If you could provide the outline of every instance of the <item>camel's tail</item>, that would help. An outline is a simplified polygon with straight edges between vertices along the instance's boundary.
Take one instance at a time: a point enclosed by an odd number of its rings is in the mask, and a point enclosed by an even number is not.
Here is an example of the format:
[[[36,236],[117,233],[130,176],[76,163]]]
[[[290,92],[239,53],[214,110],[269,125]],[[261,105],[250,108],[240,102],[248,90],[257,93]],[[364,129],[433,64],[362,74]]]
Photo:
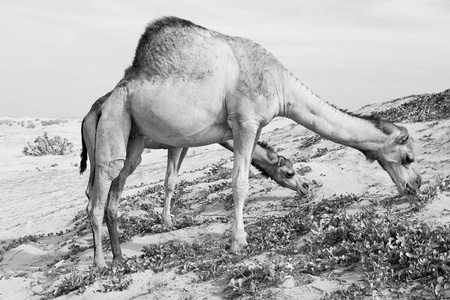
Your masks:
[[[106,101],[111,94],[111,91],[97,100],[92,106],[89,112],[83,119],[81,126],[82,150],[80,155],[81,159],[79,170],[81,175],[86,170],[87,166],[88,152],[83,129],[87,120],[88,124],[87,130],[90,134],[94,140],[92,142],[95,149],[95,138],[97,125],[101,116],[101,108],[102,104]],[[94,157],[90,157],[91,160],[94,161]],[[90,155],[94,156],[94,152]],[[95,125],[95,128],[90,127]],[[88,138],[92,138],[89,135]],[[96,130],[93,132],[91,131]]]
[[[84,123],[85,119],[83,119],[81,127],[81,131],[82,147],[82,151],[80,155],[81,158],[79,170],[80,170],[80,174],[83,174],[87,167],[87,161],[88,157],[87,153],[87,149],[84,137],[83,130]]]

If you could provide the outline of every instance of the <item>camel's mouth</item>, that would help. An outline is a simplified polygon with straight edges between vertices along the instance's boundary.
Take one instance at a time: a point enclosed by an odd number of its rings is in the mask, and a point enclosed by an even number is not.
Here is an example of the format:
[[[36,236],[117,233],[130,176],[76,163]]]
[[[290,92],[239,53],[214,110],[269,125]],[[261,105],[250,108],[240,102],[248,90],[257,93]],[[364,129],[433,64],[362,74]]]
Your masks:
[[[421,178],[420,174],[416,171],[414,167],[409,167],[407,168],[403,166],[399,166],[391,164],[386,164],[379,161],[380,164],[383,168],[388,173],[392,180],[395,184],[400,195],[416,195],[421,185]]]
[[[417,194],[420,188],[421,184],[421,180],[420,175],[413,180],[409,182],[405,182],[398,184],[396,182],[397,188],[398,190],[401,195],[409,196],[413,196]]]
[[[309,194],[310,190],[310,185],[308,183],[304,182],[298,182],[297,185],[297,189],[296,187],[297,193],[301,196],[305,196]]]
[[[406,195],[413,196],[411,195],[416,195],[418,191],[418,189],[415,189],[412,187],[407,183],[405,186],[404,190],[404,194]]]

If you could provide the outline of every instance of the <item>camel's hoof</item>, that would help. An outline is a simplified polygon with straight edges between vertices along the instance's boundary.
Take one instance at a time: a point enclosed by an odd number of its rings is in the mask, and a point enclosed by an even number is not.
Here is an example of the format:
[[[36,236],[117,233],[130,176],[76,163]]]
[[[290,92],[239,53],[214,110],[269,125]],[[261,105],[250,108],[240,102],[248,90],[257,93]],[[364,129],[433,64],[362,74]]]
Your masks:
[[[230,248],[230,252],[235,254],[243,250],[247,245],[247,241],[245,239],[243,240],[236,240],[232,241],[231,247]]]
[[[115,256],[113,259],[112,266],[115,267],[119,267],[123,266],[123,261],[124,261],[122,256],[116,258]]]
[[[167,219],[163,219],[163,224],[162,226],[163,230],[167,231],[171,231],[173,228],[173,224],[171,218]]]
[[[99,262],[95,262],[94,265],[94,269],[95,269],[101,272],[107,269],[108,269],[108,268],[107,264],[103,261],[103,263]]]

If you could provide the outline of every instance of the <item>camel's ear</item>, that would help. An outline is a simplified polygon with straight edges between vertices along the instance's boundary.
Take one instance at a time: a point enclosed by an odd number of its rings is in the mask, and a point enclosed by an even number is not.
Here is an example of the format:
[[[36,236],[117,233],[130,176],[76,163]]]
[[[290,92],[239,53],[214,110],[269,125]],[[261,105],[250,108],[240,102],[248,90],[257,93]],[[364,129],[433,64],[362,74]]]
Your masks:
[[[393,133],[394,131],[395,126],[389,123],[385,122],[383,122],[380,118],[378,121],[378,124],[376,124],[376,127],[380,129],[384,134],[389,135]]]
[[[270,162],[271,163],[273,164],[278,162],[278,156],[275,152],[271,151],[268,151],[267,154],[267,156]]]
[[[279,156],[278,163],[278,167],[284,166],[285,164],[286,158],[282,157],[284,156]]]
[[[407,133],[402,133],[396,138],[396,142],[401,145],[404,145],[409,139],[409,134]]]

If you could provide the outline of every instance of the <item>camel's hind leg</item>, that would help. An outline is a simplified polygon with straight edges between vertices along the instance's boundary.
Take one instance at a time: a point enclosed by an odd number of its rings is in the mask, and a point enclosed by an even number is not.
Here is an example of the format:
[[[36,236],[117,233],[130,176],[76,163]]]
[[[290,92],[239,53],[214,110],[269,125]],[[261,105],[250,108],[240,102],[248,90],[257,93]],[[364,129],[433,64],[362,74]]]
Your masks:
[[[119,174],[124,165],[126,154],[126,148],[130,133],[131,127],[131,117],[127,109],[127,93],[126,88],[119,87],[115,89],[104,105],[103,112],[97,127],[95,154],[95,166],[94,181],[92,189],[90,193],[90,199],[88,207],[88,213],[91,221],[94,243],[94,265],[101,268],[106,267],[106,264],[103,255],[101,239],[102,233],[102,225],[108,193],[112,182]]]
[[[130,139],[127,146],[127,156],[124,165],[124,167],[117,178],[112,181],[108,196],[105,220],[107,224],[108,228],[113,255],[113,262],[118,263],[122,261],[122,254],[118,238],[117,216],[118,212],[118,203],[128,176],[132,174],[137,167],[142,161],[141,157],[144,147],[144,136],[138,136],[138,137]]]
[[[179,170],[186,153],[189,148],[175,148],[169,147],[168,150],[167,166],[165,180],[165,194],[163,214],[162,213],[163,228],[167,230],[171,229],[173,225],[172,223],[170,210],[171,208],[171,200],[173,196],[175,184],[177,179]]]
[[[90,199],[92,189],[94,180],[95,168],[95,146],[97,119],[94,119],[88,114],[83,121],[82,129],[83,133],[83,138],[85,143],[90,165],[89,175],[89,179],[87,187],[85,193],[88,199]]]

